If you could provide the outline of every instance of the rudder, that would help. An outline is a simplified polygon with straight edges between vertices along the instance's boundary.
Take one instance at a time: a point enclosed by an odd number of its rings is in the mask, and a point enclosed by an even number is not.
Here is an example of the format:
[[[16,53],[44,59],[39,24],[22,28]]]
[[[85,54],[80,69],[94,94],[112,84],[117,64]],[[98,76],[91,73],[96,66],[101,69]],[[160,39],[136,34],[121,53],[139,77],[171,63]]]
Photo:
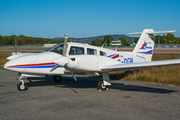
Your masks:
[[[149,61],[151,61],[154,49],[154,42],[155,38],[153,34],[168,33],[177,32],[175,31],[160,31],[156,32],[152,29],[144,29],[142,33],[128,33],[128,35],[134,35],[141,34],[141,35],[138,41],[136,46],[133,51],[134,53],[138,53],[146,55],[146,59],[147,63]]]

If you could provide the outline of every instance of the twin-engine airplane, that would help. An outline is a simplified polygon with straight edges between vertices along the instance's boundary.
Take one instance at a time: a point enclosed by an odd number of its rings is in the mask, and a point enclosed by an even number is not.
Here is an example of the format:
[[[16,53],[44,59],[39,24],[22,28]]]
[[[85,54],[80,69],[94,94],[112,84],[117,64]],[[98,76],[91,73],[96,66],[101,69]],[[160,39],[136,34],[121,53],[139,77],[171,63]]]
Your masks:
[[[27,88],[22,78],[39,75],[54,75],[53,79],[55,82],[59,82],[62,80],[61,75],[68,74],[72,74],[72,75],[76,81],[74,74],[95,74],[102,73],[102,78],[97,85],[98,89],[102,90],[106,90],[108,85],[111,85],[110,79],[108,73],[108,72],[113,71],[135,70],[138,69],[154,67],[159,67],[163,66],[176,65],[180,64],[180,59],[167,60],[155,61],[151,61],[153,53],[154,47],[154,38],[153,34],[168,33],[177,32],[175,31],[162,31],[156,32],[151,29],[146,29],[141,33],[130,33],[127,35],[134,35],[141,34],[138,42],[136,46],[132,52],[126,52],[116,51],[108,49],[101,47],[96,47],[91,45],[69,42],[67,42],[67,35],[66,33],[64,43],[58,44],[54,46],[46,51],[42,53],[33,53],[29,54],[23,53],[14,54],[6,59],[10,59],[4,66],[5,69],[21,73],[19,80],[22,81],[17,85],[18,91],[23,91],[27,89]]]

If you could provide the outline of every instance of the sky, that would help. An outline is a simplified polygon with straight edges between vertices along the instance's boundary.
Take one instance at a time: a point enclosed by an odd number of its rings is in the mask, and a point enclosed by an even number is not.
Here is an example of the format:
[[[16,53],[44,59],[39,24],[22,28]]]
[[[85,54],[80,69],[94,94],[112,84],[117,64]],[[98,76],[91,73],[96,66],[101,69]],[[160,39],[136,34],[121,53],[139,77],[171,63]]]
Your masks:
[[[180,37],[180,0],[0,0],[0,35],[4,36],[17,35],[22,35],[34,37],[52,38],[59,37],[63,37],[66,32],[69,37],[73,37],[77,38],[98,36],[101,35],[124,34],[135,32],[141,32],[145,29],[154,29],[154,31],[178,30],[174,33],[175,37]]]

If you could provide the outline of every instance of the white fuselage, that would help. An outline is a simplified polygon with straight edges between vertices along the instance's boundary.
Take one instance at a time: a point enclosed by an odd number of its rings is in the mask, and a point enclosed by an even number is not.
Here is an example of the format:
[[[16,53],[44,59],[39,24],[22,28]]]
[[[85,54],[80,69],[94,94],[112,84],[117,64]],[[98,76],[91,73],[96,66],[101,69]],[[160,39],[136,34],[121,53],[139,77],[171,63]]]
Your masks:
[[[141,62],[146,62],[146,56],[141,54],[132,54],[132,52],[121,52],[93,46],[86,44],[72,43],[68,43],[68,46],[66,56],[68,59],[68,63],[69,70],[75,73],[99,72],[104,72],[101,70],[101,66],[115,64],[125,64]],[[65,68],[60,66],[55,70],[51,72],[50,71],[56,64],[52,62],[57,59],[63,55],[53,52],[48,51],[50,52],[37,53],[24,55],[11,60],[4,65],[5,68],[9,70],[18,72],[22,73],[35,74],[50,74],[54,75],[65,74],[69,72]],[[71,54],[71,49],[78,48],[78,47],[82,49],[83,49],[83,53],[78,53],[78,49],[76,54]]]

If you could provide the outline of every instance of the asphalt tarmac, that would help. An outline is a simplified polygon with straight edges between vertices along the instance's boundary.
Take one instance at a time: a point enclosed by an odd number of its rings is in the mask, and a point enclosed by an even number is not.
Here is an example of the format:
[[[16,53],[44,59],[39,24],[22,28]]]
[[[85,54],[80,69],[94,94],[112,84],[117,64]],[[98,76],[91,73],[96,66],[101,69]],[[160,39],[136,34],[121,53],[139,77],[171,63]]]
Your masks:
[[[163,85],[146,83],[136,82],[132,82],[120,80],[112,80],[112,84],[107,91],[98,91],[96,87],[97,83],[100,78],[77,77],[78,81],[76,83],[73,78],[68,76],[63,76],[63,83],[56,83],[52,82],[52,76],[46,76],[46,78],[28,78],[25,82],[28,87],[28,91],[18,91],[16,86],[19,82],[18,78],[17,73],[8,71],[1,67],[0,68],[0,120],[32,120],[36,119],[51,120],[57,119],[62,120],[86,120],[90,119],[107,120],[170,120],[180,120],[180,87],[174,86]]]

